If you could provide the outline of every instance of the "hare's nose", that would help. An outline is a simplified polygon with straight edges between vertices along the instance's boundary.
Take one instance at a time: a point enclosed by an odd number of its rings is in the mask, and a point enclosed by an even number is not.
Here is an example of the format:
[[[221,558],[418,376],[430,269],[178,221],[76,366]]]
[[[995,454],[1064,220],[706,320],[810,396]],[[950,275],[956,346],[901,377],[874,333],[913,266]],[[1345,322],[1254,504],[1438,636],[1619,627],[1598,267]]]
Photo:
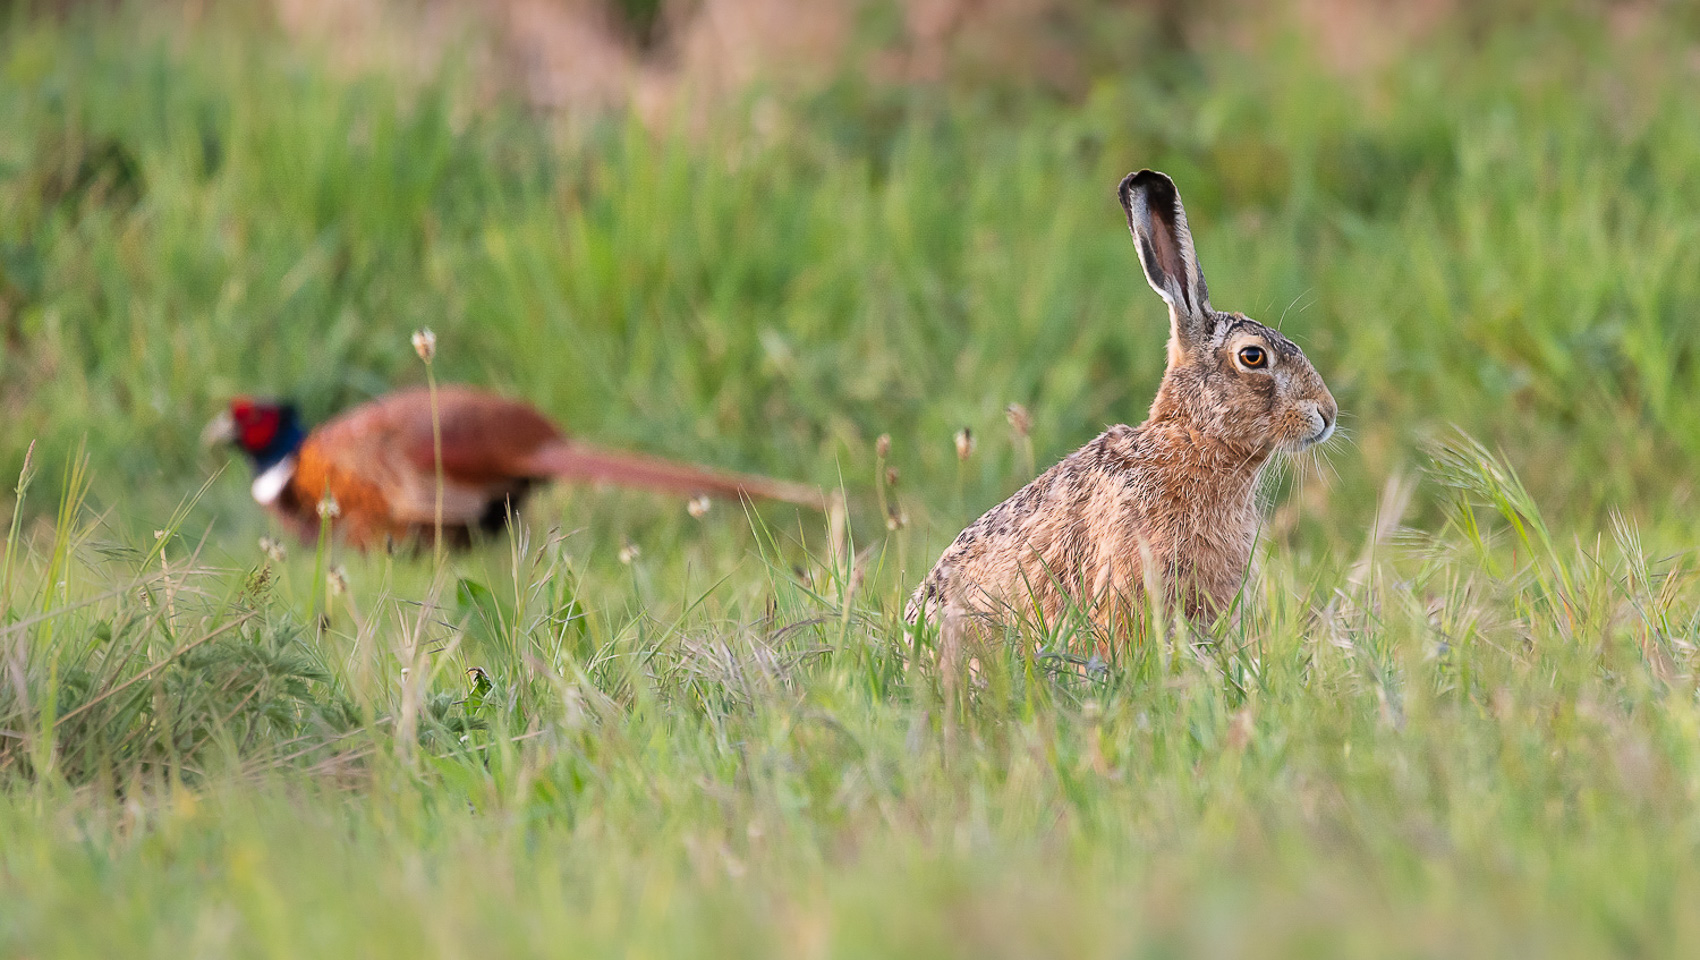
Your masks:
[[[1334,407],[1334,403],[1327,406],[1320,406],[1316,410],[1316,415],[1323,423],[1323,428],[1316,433],[1316,443],[1322,443],[1334,436],[1334,422],[1340,418],[1340,411]]]
[[[1335,429],[1337,414],[1337,407],[1331,402],[1320,402],[1313,404],[1313,414],[1318,424],[1317,428],[1309,443],[1320,443],[1330,439]]]

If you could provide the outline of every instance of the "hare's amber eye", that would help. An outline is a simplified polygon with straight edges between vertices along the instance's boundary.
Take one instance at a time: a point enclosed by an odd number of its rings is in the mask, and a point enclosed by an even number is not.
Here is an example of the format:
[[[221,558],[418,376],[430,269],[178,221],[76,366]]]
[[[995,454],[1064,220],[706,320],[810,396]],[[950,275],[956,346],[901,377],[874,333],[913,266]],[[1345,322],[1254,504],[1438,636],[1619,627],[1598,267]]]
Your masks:
[[[1241,363],[1248,368],[1256,369],[1264,367],[1267,363],[1267,354],[1264,348],[1257,346],[1245,346],[1239,352],[1238,357]]]

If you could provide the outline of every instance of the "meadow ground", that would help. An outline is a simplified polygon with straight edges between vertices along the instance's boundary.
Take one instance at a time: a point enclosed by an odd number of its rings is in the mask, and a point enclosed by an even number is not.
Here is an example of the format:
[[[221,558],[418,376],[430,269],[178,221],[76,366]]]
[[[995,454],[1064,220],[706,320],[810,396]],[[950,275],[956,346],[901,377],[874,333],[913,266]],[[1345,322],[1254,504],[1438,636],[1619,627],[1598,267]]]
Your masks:
[[[5,956],[1691,956],[1700,946],[1700,587],[1694,481],[1700,461],[1700,23],[1681,5],[1639,4],[1633,17],[1520,5],[1502,21],[1478,12],[1347,78],[1300,32],[1272,32],[1253,53],[1226,45],[1147,55],[1068,99],[992,85],[883,86],[851,76],[785,97],[771,90],[672,134],[618,116],[558,125],[448,69],[430,82],[336,69],[265,27],[234,18],[163,30],[132,13],[7,17],[0,55],[0,470],[21,478],[0,569],[0,947]],[[1140,276],[1112,191],[1123,172],[1147,164],[1173,173],[1185,195],[1216,305],[1281,323],[1334,387],[1347,436],[1273,480],[1259,574],[1232,629],[1144,637],[1102,670],[1076,670],[1066,628],[1036,657],[991,658],[972,697],[947,699],[899,620],[903,596],[962,524],[1110,422],[1140,419],[1161,371],[1164,317]],[[688,516],[681,503],[565,489],[536,501],[523,529],[445,564],[292,547],[272,558],[241,465],[196,449],[199,427],[234,391],[289,392],[315,417],[423,375],[407,334],[426,325],[440,335],[439,375],[514,391],[597,440],[845,488],[853,551],[835,556],[820,518],[781,509]],[[978,440],[965,460],[951,438],[965,426]],[[894,487],[874,450],[889,433]]]

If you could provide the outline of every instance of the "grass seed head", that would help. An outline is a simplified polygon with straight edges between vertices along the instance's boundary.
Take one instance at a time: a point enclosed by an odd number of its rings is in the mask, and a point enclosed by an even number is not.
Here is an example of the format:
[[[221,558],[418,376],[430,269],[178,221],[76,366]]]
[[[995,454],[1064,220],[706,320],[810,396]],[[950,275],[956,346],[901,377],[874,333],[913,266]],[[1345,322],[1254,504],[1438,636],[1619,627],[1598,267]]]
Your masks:
[[[1013,431],[1018,437],[1025,438],[1030,435],[1031,425],[1031,418],[1029,412],[1022,404],[1011,402],[1006,408],[1006,416]]]
[[[249,576],[244,585],[243,590],[246,595],[251,598],[259,598],[265,595],[274,578],[274,574],[271,565],[263,565]]]
[[[433,362],[436,352],[436,336],[430,328],[422,328],[412,333],[411,340],[413,348],[422,361],[428,364]]]
[[[971,457],[974,451],[974,439],[971,429],[965,426],[955,435],[955,448],[959,460],[966,461]]]

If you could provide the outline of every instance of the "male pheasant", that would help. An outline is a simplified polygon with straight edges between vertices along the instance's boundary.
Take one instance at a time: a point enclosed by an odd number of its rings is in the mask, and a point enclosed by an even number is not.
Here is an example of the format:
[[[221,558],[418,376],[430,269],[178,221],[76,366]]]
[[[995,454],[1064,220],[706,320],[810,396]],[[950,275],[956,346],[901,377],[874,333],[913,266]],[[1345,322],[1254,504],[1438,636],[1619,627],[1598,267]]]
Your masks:
[[[430,543],[436,531],[437,475],[430,396],[425,388],[398,391],[360,405],[308,432],[291,404],[239,397],[202,433],[205,443],[231,442],[246,454],[255,467],[252,495],[305,540],[318,537],[321,502],[334,502],[333,531],[341,541],[361,550],[415,539]],[[535,484],[557,479],[604,483],[677,494],[777,500],[824,510],[822,494],[802,484],[678,463],[640,454],[603,449],[568,437],[532,406],[485,391],[461,386],[443,386],[437,394],[442,454],[442,522],[445,539],[465,545],[474,530],[498,532]]]

